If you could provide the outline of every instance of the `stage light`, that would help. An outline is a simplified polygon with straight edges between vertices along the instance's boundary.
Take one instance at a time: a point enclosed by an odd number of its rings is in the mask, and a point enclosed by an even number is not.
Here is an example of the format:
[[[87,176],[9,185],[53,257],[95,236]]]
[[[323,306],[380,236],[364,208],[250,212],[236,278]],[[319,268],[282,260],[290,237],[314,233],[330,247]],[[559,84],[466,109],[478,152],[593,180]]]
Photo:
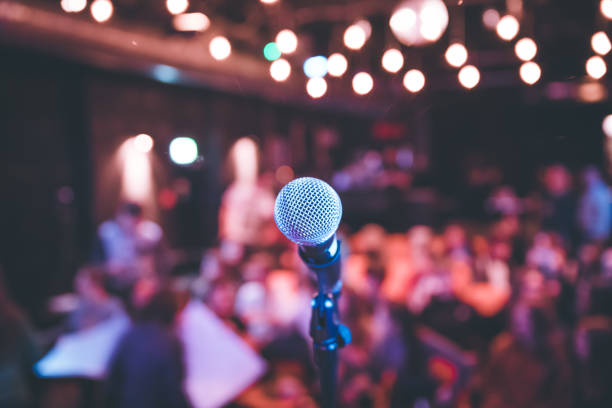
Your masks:
[[[306,88],[308,93],[313,99],[317,99],[322,97],[326,93],[327,89],[327,84],[324,78],[320,77],[315,77],[308,80]]]
[[[284,54],[290,54],[296,51],[298,43],[297,35],[292,31],[288,29],[284,29],[279,32],[276,36],[275,41],[280,51]]]
[[[150,152],[154,144],[152,137],[147,134],[139,134],[133,138],[133,144],[135,148],[139,151],[143,153],[147,153]]]
[[[223,60],[229,57],[231,53],[231,45],[228,39],[222,36],[217,36],[212,39],[209,45],[209,50],[212,57],[217,60]]]
[[[402,54],[399,50],[395,49],[389,49],[383,54],[381,62],[383,67],[387,71],[391,73],[397,73],[402,67],[404,63],[404,58]]]
[[[328,70],[327,65],[327,58],[323,56],[314,56],[309,58],[305,61],[303,66],[303,70],[305,74],[308,78],[321,78],[325,76]]]
[[[500,19],[500,15],[498,11],[494,9],[488,9],[483,12],[482,17],[483,25],[487,28],[491,30],[496,29],[496,27]]]
[[[608,19],[612,20],[612,0],[601,0],[600,7],[600,8],[602,15]]]
[[[602,128],[604,133],[608,138],[612,138],[612,114],[608,114],[604,119],[602,123]]]
[[[276,3],[279,0],[260,0],[260,2],[267,5]]]
[[[68,13],[76,13],[80,12],[85,9],[87,5],[87,1],[85,0],[62,0],[61,2],[61,6],[64,11]]]
[[[189,1],[187,0],[166,0],[166,7],[169,12],[174,15],[180,14],[186,11],[189,5]]]
[[[276,60],[270,65],[270,69],[269,71],[272,78],[276,81],[281,82],[287,80],[291,73],[291,66],[287,60],[281,58]]]
[[[210,20],[205,14],[198,12],[190,13],[181,14],[174,16],[173,20],[173,24],[174,28],[178,31],[187,31],[200,32],[204,31],[209,28],[210,24]]]
[[[479,83],[480,79],[480,72],[475,66],[471,65],[464,66],[459,72],[458,78],[461,85],[468,89],[472,89]]]
[[[369,93],[373,88],[374,82],[373,84],[373,79],[371,75],[365,72],[359,72],[354,76],[352,82],[353,91],[359,95],[365,95]]]
[[[97,22],[102,23],[108,21],[112,17],[114,9],[112,4],[110,0],[95,0],[90,7],[91,15]]]
[[[415,69],[411,69],[404,75],[403,82],[404,87],[409,91],[413,93],[417,93],[424,88],[426,80],[424,74],[419,70]]]
[[[518,20],[514,16],[510,15],[506,15],[500,19],[496,27],[496,32],[500,38],[506,41],[510,41],[515,38],[519,31],[520,27]]]
[[[347,48],[354,50],[358,50],[362,48],[365,43],[367,39],[366,33],[363,28],[357,25],[353,24],[346,29],[344,33],[343,39],[345,44]]]
[[[445,58],[449,65],[457,68],[462,66],[466,63],[468,56],[467,50],[463,44],[458,43],[454,43],[449,46],[445,54]]]
[[[390,18],[389,23],[391,30],[397,39],[402,43],[406,45],[421,45],[435,41],[439,39],[446,29],[448,25],[448,11],[444,3],[440,0],[406,0],[397,7],[393,12]]]
[[[530,61],[536,56],[537,52],[537,46],[534,40],[526,37],[521,39],[516,43],[515,48],[515,53],[520,60],[525,61]]]
[[[521,79],[527,84],[532,85],[539,81],[541,74],[541,68],[537,63],[533,62],[525,62],[520,66],[519,72]]]
[[[607,71],[607,67],[605,61],[599,56],[593,56],[587,60],[586,67],[587,74],[594,79],[600,79],[605,75]]]
[[[604,31],[599,31],[592,36],[591,40],[591,44],[593,49],[597,54],[604,55],[608,54],[612,48],[612,45],[608,36]]]
[[[281,57],[281,52],[279,48],[275,42],[269,42],[264,46],[263,53],[265,58],[269,61],[273,61]]]
[[[170,143],[169,148],[169,154],[171,159],[175,164],[182,165],[188,165],[193,163],[197,159],[198,155],[198,147],[196,142],[193,138],[187,137],[178,137],[173,139]]]
[[[330,55],[327,62],[327,67],[329,75],[335,77],[341,77],[346,71],[348,67],[348,63],[346,58],[342,54],[338,53],[333,53],[335,54]]]

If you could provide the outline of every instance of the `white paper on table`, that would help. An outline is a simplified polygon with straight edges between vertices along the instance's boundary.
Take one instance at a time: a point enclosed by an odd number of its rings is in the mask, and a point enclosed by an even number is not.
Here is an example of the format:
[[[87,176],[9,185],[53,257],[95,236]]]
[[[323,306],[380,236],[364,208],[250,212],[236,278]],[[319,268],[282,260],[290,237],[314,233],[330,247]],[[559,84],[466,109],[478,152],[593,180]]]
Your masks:
[[[60,336],[54,347],[39,361],[34,366],[36,373],[41,377],[81,377],[95,379],[102,379],[105,375],[109,361],[120,338],[126,332],[130,325],[129,320],[125,315],[111,318],[92,327],[81,331]]]
[[[181,315],[179,322],[178,333],[183,342],[186,370],[186,379],[185,388],[191,402],[197,408],[218,408],[230,402],[259,378],[266,370],[265,361],[255,352],[236,334],[230,329],[210,310],[200,301],[193,300],[186,306]]]

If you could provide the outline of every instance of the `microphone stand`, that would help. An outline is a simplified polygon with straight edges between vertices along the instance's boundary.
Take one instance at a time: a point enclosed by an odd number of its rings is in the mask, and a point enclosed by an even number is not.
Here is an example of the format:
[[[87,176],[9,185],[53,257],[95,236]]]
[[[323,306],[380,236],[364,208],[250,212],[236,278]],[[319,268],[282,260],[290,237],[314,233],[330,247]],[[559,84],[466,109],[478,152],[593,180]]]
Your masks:
[[[340,243],[332,236],[333,241],[329,241],[321,246],[318,250],[300,246],[299,255],[309,268],[316,274],[318,282],[318,292],[311,301],[312,311],[310,326],[310,334],[313,340],[314,354],[315,361],[320,370],[321,402],[321,408],[335,408],[337,401],[337,375],[338,349],[350,343],[351,335],[347,327],[338,323],[339,318],[338,303],[342,284],[340,279]],[[321,252],[320,248],[326,246],[327,251]]]

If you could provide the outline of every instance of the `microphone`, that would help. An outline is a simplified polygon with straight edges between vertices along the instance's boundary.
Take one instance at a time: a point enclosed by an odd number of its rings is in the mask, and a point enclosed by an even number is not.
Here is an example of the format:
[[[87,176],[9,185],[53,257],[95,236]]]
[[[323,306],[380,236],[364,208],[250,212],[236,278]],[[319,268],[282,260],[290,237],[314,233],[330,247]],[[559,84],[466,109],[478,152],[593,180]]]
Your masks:
[[[274,219],[280,231],[290,240],[299,245],[299,255],[309,268],[317,274],[320,291],[327,294],[338,294],[342,286],[340,276],[340,246],[335,234],[342,216],[342,205],[339,197],[335,190],[328,184],[321,180],[309,177],[304,177],[293,180],[282,188],[276,199],[274,209]]]
[[[347,327],[338,323],[338,310],[337,303],[342,286],[340,271],[340,244],[335,235],[342,216],[342,206],[339,196],[333,188],[323,181],[315,178],[305,177],[293,180],[282,188],[276,199],[274,209],[274,219],[280,231],[290,240],[298,245],[298,253],[305,263],[317,276],[319,290],[312,300],[312,314],[310,326],[310,334],[313,340],[315,360],[320,370],[321,400],[323,408],[335,408],[337,400],[337,349],[351,343],[351,334]]]

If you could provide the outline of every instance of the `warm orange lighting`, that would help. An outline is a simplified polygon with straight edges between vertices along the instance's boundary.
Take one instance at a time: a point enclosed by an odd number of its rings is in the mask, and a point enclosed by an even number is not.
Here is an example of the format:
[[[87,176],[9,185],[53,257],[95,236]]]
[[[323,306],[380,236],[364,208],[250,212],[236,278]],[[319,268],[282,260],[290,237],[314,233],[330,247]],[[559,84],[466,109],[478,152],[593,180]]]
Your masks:
[[[502,39],[506,41],[510,41],[515,38],[519,31],[520,25],[518,21],[514,16],[510,15],[506,15],[500,19],[496,27],[497,35]]]
[[[457,68],[463,66],[466,62],[468,57],[468,53],[466,48],[463,44],[459,43],[454,43],[449,46],[445,54],[445,58],[449,65]]]
[[[541,74],[541,68],[537,63],[533,62],[526,62],[521,65],[519,72],[521,78],[527,85],[532,85],[539,81]]]
[[[281,58],[276,60],[271,63],[269,71],[271,76],[275,81],[282,82],[288,79],[291,73],[291,66],[287,60]]]
[[[135,148],[139,151],[143,153],[147,153],[150,152],[154,144],[152,137],[147,134],[139,134],[133,138],[133,143]]]
[[[604,31],[599,31],[592,36],[591,40],[591,44],[592,48],[597,54],[601,55],[605,55],[609,53],[612,49],[612,45],[608,36]]]
[[[404,58],[401,52],[397,49],[388,49],[383,55],[381,62],[382,65],[385,70],[391,73],[397,73],[402,67],[404,63]]]
[[[328,75],[335,77],[341,77],[346,71],[348,67],[348,62],[346,58],[342,54],[338,53],[333,53],[335,54],[330,55],[327,62]]]
[[[365,30],[361,27],[355,24],[350,26],[345,30],[343,38],[345,46],[353,50],[357,50],[361,49],[367,40],[367,36]]]
[[[68,13],[76,13],[80,12],[85,9],[87,5],[87,1],[85,0],[62,0],[61,2],[61,6],[64,11]]]
[[[593,56],[587,60],[586,67],[587,74],[594,79],[600,79],[606,74],[607,70],[607,66],[604,60],[599,56]]]
[[[204,31],[209,28],[210,24],[210,20],[205,14],[198,12],[188,13],[176,15],[173,19],[173,24],[174,28],[178,31],[187,31],[200,32]]]
[[[314,99],[320,98],[326,94],[327,88],[327,84],[324,78],[316,77],[308,80],[306,88],[309,95]]]
[[[291,54],[296,51],[298,44],[298,40],[296,35],[293,31],[288,29],[284,29],[279,32],[275,38],[275,42],[279,50],[284,54]]]
[[[521,39],[516,43],[515,48],[515,53],[520,60],[525,61],[530,61],[536,56],[537,52],[537,45],[533,39],[527,37]]]

